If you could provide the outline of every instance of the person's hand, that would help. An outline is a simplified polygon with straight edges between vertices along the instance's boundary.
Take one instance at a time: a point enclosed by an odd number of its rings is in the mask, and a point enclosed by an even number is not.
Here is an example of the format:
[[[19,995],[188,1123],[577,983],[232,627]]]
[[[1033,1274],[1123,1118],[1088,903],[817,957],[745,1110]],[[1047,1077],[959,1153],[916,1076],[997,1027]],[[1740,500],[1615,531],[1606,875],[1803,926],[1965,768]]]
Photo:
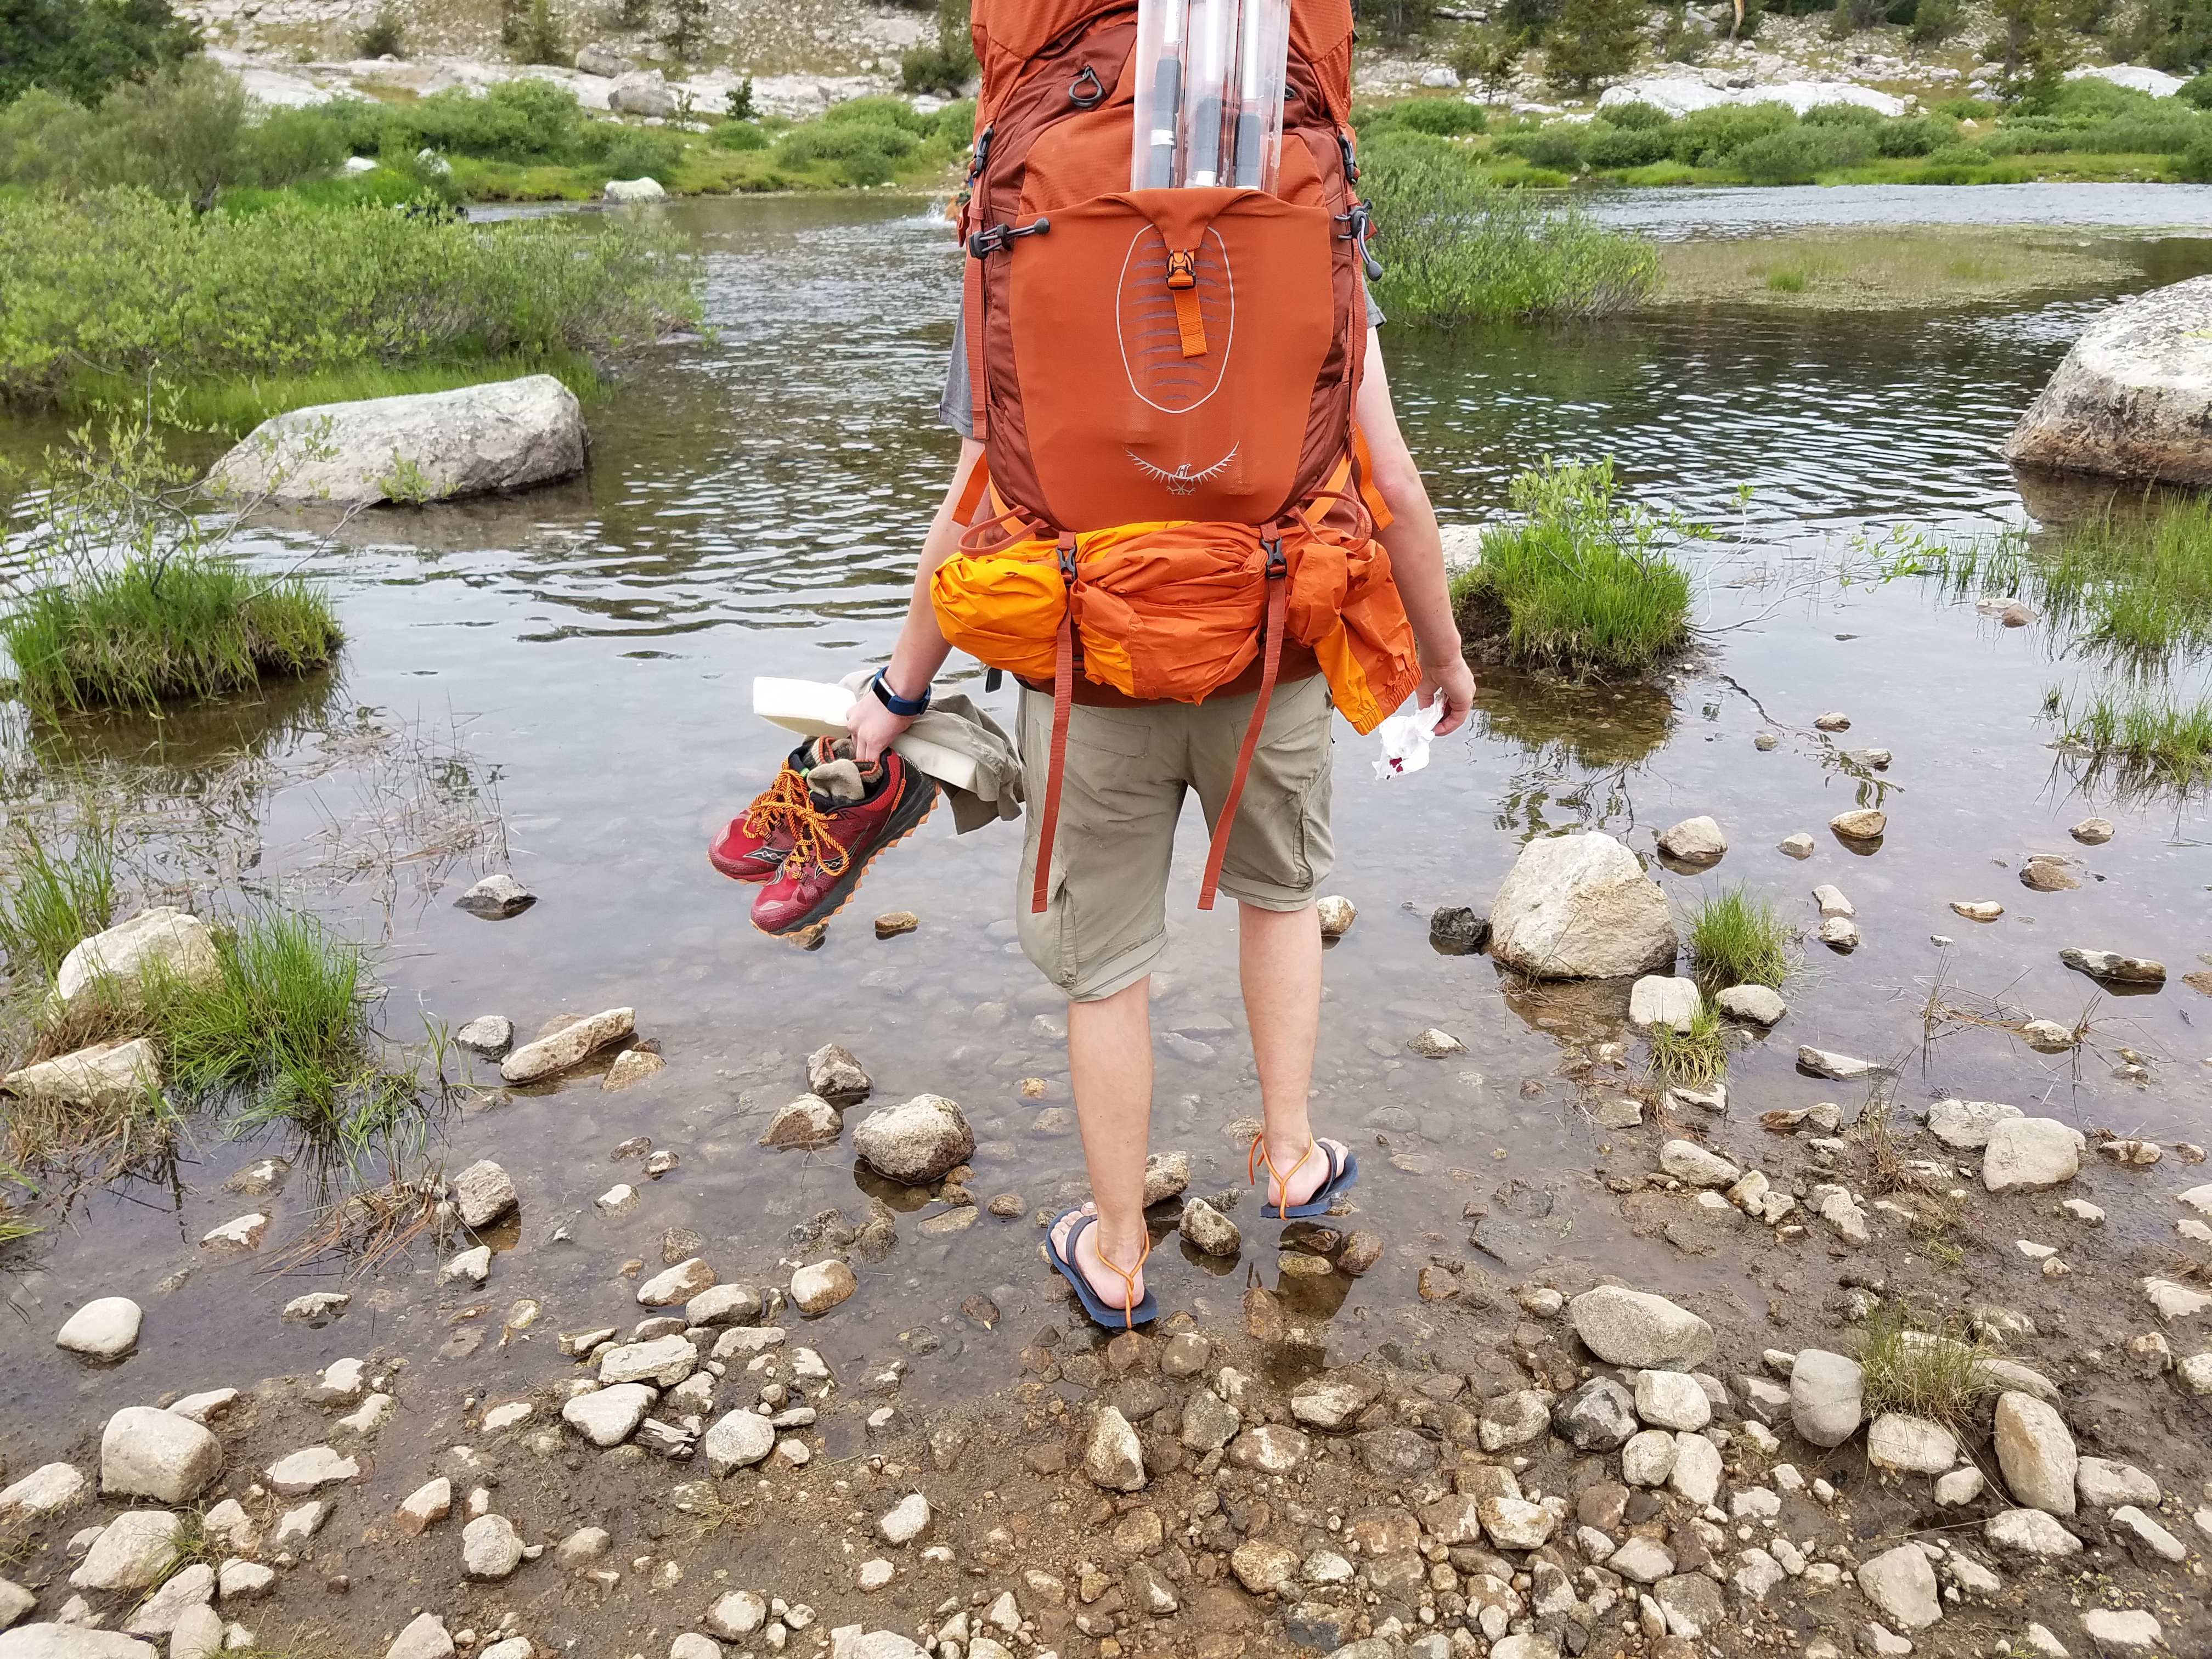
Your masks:
[[[864,688],[848,714],[848,728],[853,743],[854,758],[862,764],[872,763],[911,723],[914,717],[896,714],[870,690]]]
[[[1464,658],[1456,654],[1443,665],[1425,670],[1415,694],[1418,706],[1426,710],[1439,696],[1444,700],[1445,710],[1434,735],[1443,736],[1463,725],[1471,711],[1474,684],[1474,677]]]

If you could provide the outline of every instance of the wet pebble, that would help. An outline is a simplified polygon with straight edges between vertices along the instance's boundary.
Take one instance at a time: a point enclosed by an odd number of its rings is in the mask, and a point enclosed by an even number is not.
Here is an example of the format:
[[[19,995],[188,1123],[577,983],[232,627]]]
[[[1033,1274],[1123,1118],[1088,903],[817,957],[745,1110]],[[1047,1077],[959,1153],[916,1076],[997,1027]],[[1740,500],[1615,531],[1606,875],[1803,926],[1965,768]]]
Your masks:
[[[2101,817],[2090,817],[2072,826],[2069,833],[2077,842],[2086,845],[2100,845],[2111,841],[2116,834],[2116,826],[2111,820]]]
[[[1778,849],[1791,858],[1802,860],[1811,857],[1815,850],[1815,843],[1809,833],[1797,832],[1786,837],[1778,844]]]
[[[1949,906],[1954,912],[1965,918],[1980,922],[1990,922],[1999,919],[2004,913],[2003,904],[1992,901],[1953,901]]]
[[[1339,939],[1350,930],[1356,919],[1357,910],[1352,901],[1340,896],[1325,896],[1316,904],[1316,914],[1323,939]]]
[[[455,902],[455,906],[484,920],[505,920],[519,915],[536,902],[536,896],[510,875],[502,872],[486,878],[470,886]]]
[[[511,1020],[498,1015],[484,1015],[471,1019],[455,1031],[453,1040],[459,1047],[488,1059],[500,1059],[507,1053],[513,1043],[514,1028]]]
[[[143,1315],[138,1304],[125,1297],[100,1297],[86,1304],[64,1322],[55,1337],[55,1346],[99,1359],[115,1359],[130,1352],[137,1341]]]
[[[1830,822],[1830,829],[1838,836],[1847,841],[1869,842],[1881,839],[1886,833],[1887,820],[1886,813],[1875,809],[1857,809],[1837,815]]]
[[[1771,751],[1778,747],[1779,738],[1775,733],[1762,731],[1753,735],[1754,748],[1762,752]]]
[[[910,911],[896,911],[880,915],[874,920],[875,936],[881,941],[914,933],[919,928],[920,919],[916,914]]]

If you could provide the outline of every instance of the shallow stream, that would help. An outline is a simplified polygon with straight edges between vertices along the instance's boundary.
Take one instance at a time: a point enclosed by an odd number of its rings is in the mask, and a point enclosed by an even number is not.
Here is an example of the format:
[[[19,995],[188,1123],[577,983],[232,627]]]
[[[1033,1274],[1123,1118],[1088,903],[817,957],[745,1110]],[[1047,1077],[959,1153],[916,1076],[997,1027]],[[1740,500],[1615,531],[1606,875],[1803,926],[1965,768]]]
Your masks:
[[[273,532],[261,554],[329,584],[349,637],[335,684],[274,693],[262,708],[53,735],[6,726],[6,785],[16,800],[59,790],[64,760],[121,769],[184,851],[158,861],[162,879],[296,893],[380,951],[383,1030],[397,1041],[496,1011],[528,1035],[552,1015],[631,1005],[668,1069],[620,1095],[591,1075],[459,1110],[439,1127],[448,1170],[496,1157],[524,1197],[482,1294],[436,1290],[432,1252],[357,1282],[347,1316],[317,1330],[277,1320],[291,1296],[340,1285],[343,1263],[274,1276],[263,1265],[315,1221],[313,1185],[295,1170],[258,1257],[204,1259],[198,1239],[252,1205],[220,1183],[264,1149],[200,1124],[171,1179],[84,1194],[60,1227],[13,1257],[0,1445],[11,1471],[56,1456],[146,1389],[239,1385],[380,1348],[474,1385],[507,1363],[497,1346],[434,1362],[456,1313],[538,1299],[537,1360],[507,1384],[544,1382],[554,1334],[636,1320],[629,1260],[659,1267],[670,1230],[694,1229],[724,1278],[781,1280],[789,1229],[824,1210],[916,1200],[854,1174],[849,1149],[776,1155],[754,1144],[821,1042],[842,1042],[873,1072],[878,1103],[933,1091],[959,1101],[977,1130],[975,1191],[1057,1207],[1083,1191],[1055,996],[1012,944],[1014,828],[955,837],[944,812],[882,864],[812,953],[762,937],[702,854],[708,835],[766,782],[787,741],[748,712],[755,674],[830,679],[885,655],[955,441],[935,419],[959,255],[913,201],[785,200],[672,207],[708,250],[712,339],[667,348],[595,410],[590,477],[524,499],[365,515],[331,548]],[[1332,1358],[1423,1337],[1415,1275],[1434,1256],[1469,1260],[1502,1284],[1550,1261],[1694,1297],[1715,1321],[1764,1306],[1739,1265],[1632,1236],[1601,1182],[1608,1144],[1560,1063],[1625,1026],[1626,989],[1504,995],[1495,964],[1429,948],[1431,908],[1487,902],[1527,836],[1575,825],[1607,829],[1646,855],[1666,824],[1711,812],[1731,848],[1711,872],[1652,872],[1678,901],[1741,880],[1805,924],[1808,957],[1783,1024],[1733,1060],[1733,1116],[1864,1095],[1795,1068],[1801,1042],[1900,1066],[1904,1103],[1959,1094],[2164,1139],[2212,1139],[2212,1003],[2179,981],[2212,947],[2212,867],[2202,802],[2126,801],[2079,786],[2040,712],[2047,688],[2091,673],[2038,627],[2008,630],[1920,580],[1870,582],[1864,546],[1900,524],[1977,534],[2094,504],[2087,490],[2027,501],[1996,447],[2087,318],[2113,295],[2057,291],[1999,308],[1843,313],[1666,307],[1582,329],[1384,337],[1401,416],[1445,520],[1474,526],[1504,513],[1510,478],[1542,458],[1617,457],[1624,492],[1716,530],[1695,548],[1704,647],[1668,685],[1570,692],[1487,676],[1477,727],[1415,778],[1375,782],[1368,742],[1338,729],[1335,878],[1361,919],[1329,955],[1316,1121],[1359,1147],[1358,1214],[1391,1248],[1365,1279],[1282,1281],[1302,1316],[1330,1322]],[[941,1237],[902,1219],[897,1248],[812,1336],[833,1366],[909,1353],[909,1399],[980,1392],[1012,1377],[1022,1343],[1070,1316],[1030,1223],[988,1218]],[[2157,228],[2204,219],[2199,191],[2007,191],[1670,193],[1608,205],[1619,222],[1720,234],[1970,209],[1978,222],[2094,225],[2146,287],[2212,268],[2212,242]],[[1156,1026],[1188,1034],[1159,1050],[1154,1145],[1192,1154],[1194,1194],[1243,1183],[1243,1146],[1224,1130],[1259,1108],[1233,978],[1234,915],[1192,908],[1203,841],[1194,814],[1182,844]],[[1246,1255],[1231,1272],[1162,1243],[1152,1277],[1164,1305],[1228,1318],[1248,1283],[1277,1284],[1272,1234],[1245,1200]],[[1953,1000],[1984,997],[2069,1024],[2097,1001],[2092,1046],[2051,1058],[1988,1028],[1923,1041],[1922,1007],[1940,981]],[[51,1346],[64,1308],[110,1293],[149,1304],[139,1357],[118,1372],[89,1371]],[[498,839],[438,858],[441,836],[495,815],[533,909],[489,924],[450,904]],[[2069,944],[2162,958],[2173,975],[2160,994],[2114,1000],[2057,961]],[[1820,882],[1854,900],[1865,941],[1848,956],[1810,942]],[[1848,850],[1823,828],[1837,811],[1879,801],[1891,826],[1877,853]],[[2080,860],[2078,891],[2029,893],[2017,872],[2038,851]],[[657,1182],[609,1152],[639,1133],[683,1159]],[[1429,1024],[1457,1035],[1468,1054],[1431,1062],[1405,1046]],[[2120,826],[2109,846],[2077,848],[2065,827],[2094,811]],[[591,1200],[621,1179],[644,1189],[635,1213],[610,1220]],[[868,918],[907,908],[919,933],[878,943]],[[981,1291],[1005,1315],[987,1332],[957,1311]],[[2148,1085],[2112,1077],[2121,1044],[2145,1057]],[[1948,905],[1988,897],[2008,913],[1978,926]],[[1894,751],[1880,774],[1844,757],[1862,745]],[[1819,844],[1802,864],[1775,847],[1798,830]],[[1825,710],[1851,716],[1841,738],[1813,728]]]

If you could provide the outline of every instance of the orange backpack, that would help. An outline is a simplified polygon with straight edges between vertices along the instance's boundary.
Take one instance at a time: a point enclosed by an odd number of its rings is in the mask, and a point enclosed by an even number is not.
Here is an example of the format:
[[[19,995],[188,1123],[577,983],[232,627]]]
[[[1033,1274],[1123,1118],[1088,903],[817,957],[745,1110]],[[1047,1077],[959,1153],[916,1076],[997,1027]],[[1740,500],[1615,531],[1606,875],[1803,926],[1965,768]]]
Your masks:
[[[968,532],[933,577],[933,605],[947,641],[991,666],[1054,688],[1055,708],[1032,908],[1043,911],[1075,672],[1135,699],[1200,702],[1261,661],[1258,696],[1211,847],[1199,907],[1211,908],[1231,823],[1288,637],[1312,650],[1339,708],[1363,734],[1395,709],[1419,682],[1418,653],[1376,529],[1389,523],[1352,416],[1368,337],[1361,273],[1365,227],[1348,123],[1352,21],[1348,0],[1295,0],[1276,189],[1130,189],[1137,9],[1128,0],[974,0],[970,27],[983,75],[975,152],[957,223],[968,252],[963,304],[976,436],[986,447],[957,513]]]

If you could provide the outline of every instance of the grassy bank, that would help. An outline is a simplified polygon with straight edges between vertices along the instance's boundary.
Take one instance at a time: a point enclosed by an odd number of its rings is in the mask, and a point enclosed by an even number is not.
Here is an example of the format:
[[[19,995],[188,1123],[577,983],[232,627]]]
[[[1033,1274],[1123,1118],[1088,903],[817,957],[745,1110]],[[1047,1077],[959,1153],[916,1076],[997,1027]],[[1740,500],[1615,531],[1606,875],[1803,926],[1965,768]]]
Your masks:
[[[1631,185],[1965,184],[2212,179],[2212,113],[2182,98],[2158,99],[2091,78],[2067,83],[2039,107],[2024,101],[2007,107],[1969,98],[1953,99],[1929,111],[1890,118],[1852,106],[1819,106],[1800,117],[1783,104],[1725,106],[1674,118],[1649,105],[1630,103],[1601,109],[1595,119],[1571,122],[1540,117],[1497,117],[1451,94],[1364,107],[1353,115],[1364,143],[1393,132],[1446,133],[1486,177],[1502,184],[1558,186],[1582,179]]]
[[[647,346],[665,328],[696,322],[693,255],[669,234],[628,218],[538,220],[483,227],[385,206],[332,212],[289,200],[250,214],[200,213],[137,189],[117,188],[76,198],[46,195],[0,199],[0,398],[34,404],[79,404],[119,381],[144,394],[149,383],[182,391],[374,372],[566,363],[580,355],[610,358]]]
[[[1666,302],[1726,301],[1823,311],[1903,309],[2008,299],[2050,289],[2114,285],[2133,272],[2133,266],[2082,245],[2081,234],[1976,228],[1954,232],[1887,228],[1861,232],[1809,232],[1772,237],[1667,242],[1657,249],[1662,276],[1658,298]]]
[[[2108,778],[2124,794],[2193,793],[2212,784],[2212,698],[2145,689],[2102,689],[2075,700],[2054,690],[2046,702],[2066,741],[2087,750],[2091,776]]]
[[[1514,480],[1510,498],[1522,521],[1485,531],[1479,562],[1453,579],[1450,595],[1462,632],[1476,653],[1492,653],[1508,663],[1576,678],[1625,677],[1645,672],[1687,643],[1691,594],[1687,574],[1668,556],[1667,547],[1693,532],[1615,497],[1612,462],[1590,465],[1547,464]]]
[[[1364,154],[1361,183],[1376,224],[1372,244],[1382,269],[1374,293],[1387,314],[1400,323],[1446,326],[1470,322],[1610,313],[1646,299],[1658,284],[1657,257],[1644,240],[1599,228],[1573,208],[1553,208],[1486,179],[1465,151],[1447,140],[1409,131],[1378,139]]]

